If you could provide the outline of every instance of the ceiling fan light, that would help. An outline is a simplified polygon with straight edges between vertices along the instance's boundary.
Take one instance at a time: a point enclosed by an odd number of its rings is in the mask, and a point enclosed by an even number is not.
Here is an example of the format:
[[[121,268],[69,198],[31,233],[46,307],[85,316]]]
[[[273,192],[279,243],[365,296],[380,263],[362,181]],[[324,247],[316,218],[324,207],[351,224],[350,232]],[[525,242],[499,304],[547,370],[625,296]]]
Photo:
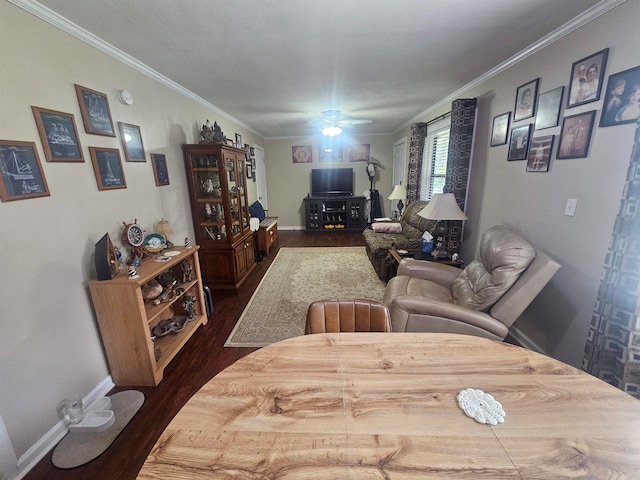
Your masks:
[[[334,137],[340,135],[342,132],[342,128],[336,125],[329,125],[322,128],[321,133],[325,136]]]

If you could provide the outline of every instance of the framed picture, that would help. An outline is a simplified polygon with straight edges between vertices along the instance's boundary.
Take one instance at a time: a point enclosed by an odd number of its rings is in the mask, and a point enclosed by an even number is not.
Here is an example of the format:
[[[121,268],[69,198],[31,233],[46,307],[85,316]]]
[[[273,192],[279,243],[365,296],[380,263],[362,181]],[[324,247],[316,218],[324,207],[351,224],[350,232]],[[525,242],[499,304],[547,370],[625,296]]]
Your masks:
[[[607,84],[599,126],[603,127],[636,122],[640,116],[640,67],[636,67],[631,69],[610,75]]]
[[[595,116],[595,110],[586,112],[574,115],[564,118],[560,136],[560,141],[558,151],[556,158],[560,159],[579,158],[587,158]]]
[[[65,113],[33,106],[31,106],[45,155],[46,160],[52,162],[84,162],[84,159],[73,114]]]
[[[535,123],[535,129],[539,130],[558,126],[562,101],[564,90],[564,86],[562,86],[539,95],[537,105],[537,111]]]
[[[250,163],[247,163],[246,168],[246,174],[247,178],[252,178],[252,167]]]
[[[535,104],[537,97],[539,78],[537,78],[517,88],[516,94],[516,98],[513,121],[517,121],[532,117],[535,115]]]
[[[90,154],[99,191],[106,190],[126,188],[126,181],[123,170],[119,150],[111,148],[89,147]]]
[[[292,163],[313,163],[312,152],[312,146],[292,146]]]
[[[49,196],[49,191],[37,150],[34,142],[12,141],[0,140],[0,198],[3,202],[31,198]]]
[[[358,145],[352,145],[349,152],[349,162],[370,162],[370,144],[360,144]]]
[[[75,84],[75,88],[81,112],[86,133],[100,135],[115,137],[116,136],[106,94]]]
[[[324,137],[319,145],[319,162],[343,162],[343,146],[340,138],[333,137]]]
[[[569,86],[569,92],[567,98],[567,107],[569,108],[596,101],[600,98],[601,89],[604,78],[604,73],[609,49],[607,48],[573,63],[571,71]]]
[[[235,136],[235,146],[238,148],[243,148],[242,137],[240,134],[236,133]]]
[[[119,129],[126,162],[146,162],[145,153],[141,136],[140,127],[122,122],[118,122]]]
[[[170,184],[167,165],[166,160],[166,156],[163,154],[159,154],[151,153],[151,157],[155,180],[156,186],[164,186]]]
[[[518,160],[526,160],[527,156],[531,129],[531,124],[527,124],[519,127],[515,127],[511,129],[511,135],[507,160],[511,161]]]
[[[490,145],[491,147],[503,145],[507,143],[507,139],[509,128],[511,112],[507,112],[493,117],[493,122],[491,138]]]
[[[554,141],[554,135],[547,135],[549,136],[536,137],[531,139],[526,169],[527,172],[547,172],[549,169],[550,160]]]

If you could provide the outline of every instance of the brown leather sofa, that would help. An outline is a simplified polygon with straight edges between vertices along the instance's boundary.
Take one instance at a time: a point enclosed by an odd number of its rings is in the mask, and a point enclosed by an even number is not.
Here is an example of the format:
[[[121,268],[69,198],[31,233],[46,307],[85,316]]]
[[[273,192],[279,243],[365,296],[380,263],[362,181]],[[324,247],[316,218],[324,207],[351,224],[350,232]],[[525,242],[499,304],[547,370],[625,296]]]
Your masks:
[[[371,226],[363,231],[366,252],[378,276],[382,280],[387,281],[390,275],[389,270],[390,266],[389,249],[395,246],[396,248],[409,250],[420,249],[422,245],[422,236],[425,231],[432,231],[435,226],[436,221],[424,219],[416,214],[427,205],[429,201],[422,201],[418,200],[409,204],[398,221],[400,225],[401,231],[396,233],[375,232]]]
[[[363,299],[327,299],[313,302],[308,308],[305,334],[322,333],[355,332],[390,332],[390,316],[387,307],[379,302]]]
[[[458,268],[438,263],[405,259],[400,263],[397,276],[389,280],[382,301],[389,307],[393,332],[438,332],[467,334],[500,340],[505,338],[511,326],[549,281],[561,265],[543,253],[537,252],[525,239],[503,226],[493,226],[483,234],[479,246],[478,259],[473,261],[461,272]]]

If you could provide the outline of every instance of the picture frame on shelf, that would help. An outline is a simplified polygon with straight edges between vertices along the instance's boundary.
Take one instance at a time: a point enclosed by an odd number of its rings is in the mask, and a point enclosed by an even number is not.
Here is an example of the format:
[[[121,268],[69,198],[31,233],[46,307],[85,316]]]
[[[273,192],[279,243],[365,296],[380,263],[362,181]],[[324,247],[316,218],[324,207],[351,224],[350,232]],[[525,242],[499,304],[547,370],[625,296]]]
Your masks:
[[[42,145],[45,156],[45,160],[49,162],[85,162],[73,114],[32,106],[32,110]]]
[[[558,151],[556,157],[558,159],[585,158],[588,156],[589,147],[595,119],[595,110],[569,116],[564,118],[560,135]]]
[[[0,200],[4,202],[32,198],[50,196],[48,185],[42,167],[35,142],[0,140]]]
[[[243,145],[242,138],[241,134],[236,133],[235,136],[235,147],[239,148],[243,148]]]
[[[605,127],[633,123],[637,122],[640,115],[640,66],[633,68],[610,75],[608,79],[599,125],[601,127]]]
[[[518,87],[516,91],[516,98],[513,119],[514,122],[533,117],[535,114],[535,109],[538,91],[539,77]]]
[[[567,97],[567,108],[570,108],[599,100],[601,92],[609,49],[606,48],[573,63],[571,70],[569,82],[569,91]]]
[[[121,138],[125,159],[128,162],[146,162],[146,158],[143,143],[139,126],[122,122],[118,122],[118,126]]]
[[[370,162],[370,144],[357,144],[351,146],[349,152],[349,162]]]
[[[527,124],[522,126],[512,128],[511,131],[507,161],[526,160],[527,158],[529,143],[531,132],[531,124]]]
[[[493,117],[491,139],[490,143],[490,147],[505,145],[507,141],[511,116],[511,112],[507,112]]]
[[[535,124],[535,130],[540,130],[558,126],[560,117],[560,112],[562,103],[562,99],[564,91],[564,86],[559,87],[543,93],[539,95],[537,109]]]
[[[312,147],[310,144],[305,146],[292,146],[292,163],[302,164],[303,163],[313,163]]]
[[[164,154],[151,153],[151,158],[156,186],[165,186],[170,184],[166,158]]]
[[[75,84],[75,88],[86,133],[91,134],[115,137],[116,135],[109,106],[107,95],[92,89]]]
[[[100,191],[127,188],[126,182],[119,150],[114,148],[94,147],[89,147],[89,151],[91,157],[98,188]]]
[[[528,172],[548,172],[555,136],[553,135],[546,135],[548,136],[534,137],[530,142],[529,152],[528,156],[526,170]]]

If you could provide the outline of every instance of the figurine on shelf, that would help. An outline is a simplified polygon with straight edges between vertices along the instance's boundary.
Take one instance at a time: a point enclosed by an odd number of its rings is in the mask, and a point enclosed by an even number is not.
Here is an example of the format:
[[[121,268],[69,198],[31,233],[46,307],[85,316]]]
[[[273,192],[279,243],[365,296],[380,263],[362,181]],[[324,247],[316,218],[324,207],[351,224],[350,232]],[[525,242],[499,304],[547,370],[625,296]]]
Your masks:
[[[184,294],[182,306],[187,312],[187,317],[189,321],[194,319],[196,315],[195,314],[195,310],[194,305],[196,301],[195,296],[188,294]]]
[[[193,269],[190,262],[188,260],[184,260],[181,264],[181,266],[183,274],[182,282],[185,283],[190,282],[192,281],[193,273]]]
[[[226,138],[217,122],[214,122],[214,126],[212,127],[209,120],[202,126],[202,130],[200,133],[203,139],[200,143],[224,143],[226,140]]]
[[[184,244],[185,248],[191,248],[191,244],[188,237],[185,237],[185,241]]]
[[[139,278],[137,267],[135,265],[131,265],[129,268],[128,273],[128,278],[131,279],[135,279]]]

